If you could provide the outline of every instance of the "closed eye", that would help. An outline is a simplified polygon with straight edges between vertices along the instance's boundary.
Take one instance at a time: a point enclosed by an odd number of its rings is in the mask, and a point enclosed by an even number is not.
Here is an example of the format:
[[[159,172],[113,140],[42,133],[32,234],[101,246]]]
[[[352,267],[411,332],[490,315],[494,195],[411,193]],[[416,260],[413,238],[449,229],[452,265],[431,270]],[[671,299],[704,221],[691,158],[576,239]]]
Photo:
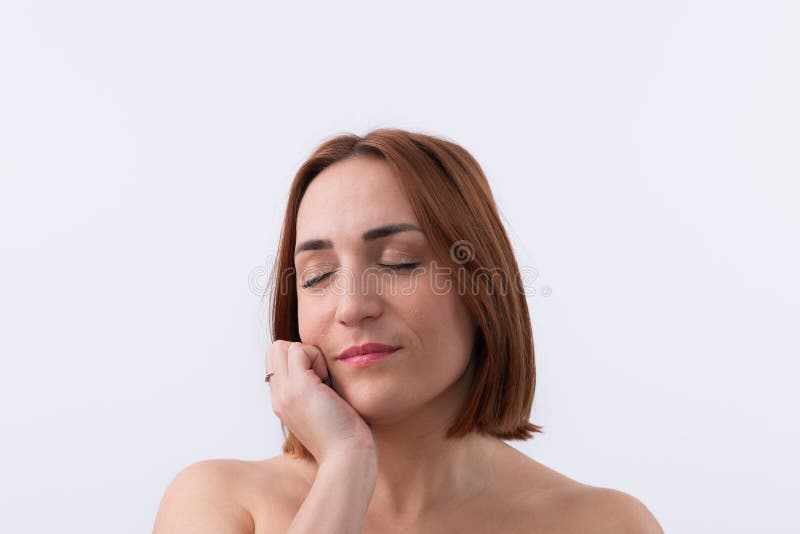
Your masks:
[[[419,265],[419,262],[414,262],[410,263],[406,263],[390,265],[388,264],[380,264],[378,265],[384,268],[388,268],[394,270],[408,269],[413,268]]]
[[[377,264],[382,268],[396,271],[404,269],[413,269],[421,264],[418,262],[410,262],[412,263],[392,264]],[[332,271],[309,280],[302,285],[302,288],[306,288],[311,287],[324,279],[334,272]]]

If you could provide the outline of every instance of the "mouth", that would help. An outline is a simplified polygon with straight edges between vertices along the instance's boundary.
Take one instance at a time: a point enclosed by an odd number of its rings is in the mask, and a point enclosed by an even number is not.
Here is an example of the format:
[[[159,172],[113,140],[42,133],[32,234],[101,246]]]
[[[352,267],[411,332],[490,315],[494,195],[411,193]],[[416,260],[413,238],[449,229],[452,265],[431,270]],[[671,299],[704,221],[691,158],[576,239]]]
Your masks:
[[[368,365],[383,359],[402,348],[398,346],[393,346],[377,343],[367,343],[363,345],[351,347],[340,354],[336,359],[345,363],[356,366],[363,366]]]
[[[375,352],[359,355],[352,356],[345,358],[340,358],[339,361],[353,366],[361,367],[372,364],[389,356],[395,351],[389,352]]]

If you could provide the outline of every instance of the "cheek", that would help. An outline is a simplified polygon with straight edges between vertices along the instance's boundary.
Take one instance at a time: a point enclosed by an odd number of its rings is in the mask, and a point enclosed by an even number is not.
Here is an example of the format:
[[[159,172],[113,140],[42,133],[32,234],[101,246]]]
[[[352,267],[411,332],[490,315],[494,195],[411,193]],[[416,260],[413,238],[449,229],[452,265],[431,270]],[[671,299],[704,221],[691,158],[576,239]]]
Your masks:
[[[460,329],[458,324],[456,311],[446,296],[432,294],[416,293],[411,301],[407,303],[405,317],[409,328],[418,334],[425,349],[437,352],[448,351],[453,344],[453,338],[458,336]]]
[[[460,362],[468,360],[474,331],[472,319],[466,306],[456,295],[437,296],[439,300],[436,304],[436,308],[429,311],[429,317],[425,318],[424,323],[432,332],[429,338],[433,340],[440,351],[448,355],[452,362]]]
[[[300,337],[303,342],[313,343],[313,338],[320,330],[321,323],[320,306],[314,306],[313,303],[301,298],[298,303],[298,326]]]
[[[436,329],[440,318],[446,313],[447,304],[446,297],[435,293],[431,286],[430,278],[424,274],[410,283],[414,284],[401,290],[410,292],[399,297],[403,307],[407,310],[406,316],[417,326],[425,330]]]

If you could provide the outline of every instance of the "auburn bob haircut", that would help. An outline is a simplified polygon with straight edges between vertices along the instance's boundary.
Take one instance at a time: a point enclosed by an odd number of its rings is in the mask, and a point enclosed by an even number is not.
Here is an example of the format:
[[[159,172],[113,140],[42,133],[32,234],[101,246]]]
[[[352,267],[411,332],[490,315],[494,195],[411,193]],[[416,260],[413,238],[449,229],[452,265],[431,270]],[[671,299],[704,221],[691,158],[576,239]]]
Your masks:
[[[392,167],[439,264],[450,266],[452,286],[458,288],[477,326],[474,337],[472,358],[476,359],[475,373],[470,395],[461,412],[447,432],[447,438],[458,438],[475,431],[508,440],[528,440],[543,428],[529,422],[536,380],[532,327],[523,285],[510,241],[500,219],[489,184],[479,164],[464,148],[448,140],[420,133],[385,128],[375,130],[362,137],[352,134],[339,135],[325,140],[300,167],[291,185],[277,253],[269,281],[272,340],[299,341],[296,271],[294,265],[297,215],[302,198],[311,181],[329,165],[353,157],[368,156],[381,158]],[[284,440],[282,451],[295,457],[315,461],[309,451],[282,425]],[[502,288],[494,287],[499,275]]]

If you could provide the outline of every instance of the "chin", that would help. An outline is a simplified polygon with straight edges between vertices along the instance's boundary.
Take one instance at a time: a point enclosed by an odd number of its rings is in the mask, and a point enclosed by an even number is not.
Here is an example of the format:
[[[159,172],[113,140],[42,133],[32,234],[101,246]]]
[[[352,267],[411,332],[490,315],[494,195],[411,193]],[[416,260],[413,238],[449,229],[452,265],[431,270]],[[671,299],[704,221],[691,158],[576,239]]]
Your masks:
[[[408,406],[408,391],[400,392],[396,386],[379,384],[374,381],[366,380],[359,384],[346,384],[339,393],[367,423],[386,424],[402,419],[418,407],[416,403]]]

